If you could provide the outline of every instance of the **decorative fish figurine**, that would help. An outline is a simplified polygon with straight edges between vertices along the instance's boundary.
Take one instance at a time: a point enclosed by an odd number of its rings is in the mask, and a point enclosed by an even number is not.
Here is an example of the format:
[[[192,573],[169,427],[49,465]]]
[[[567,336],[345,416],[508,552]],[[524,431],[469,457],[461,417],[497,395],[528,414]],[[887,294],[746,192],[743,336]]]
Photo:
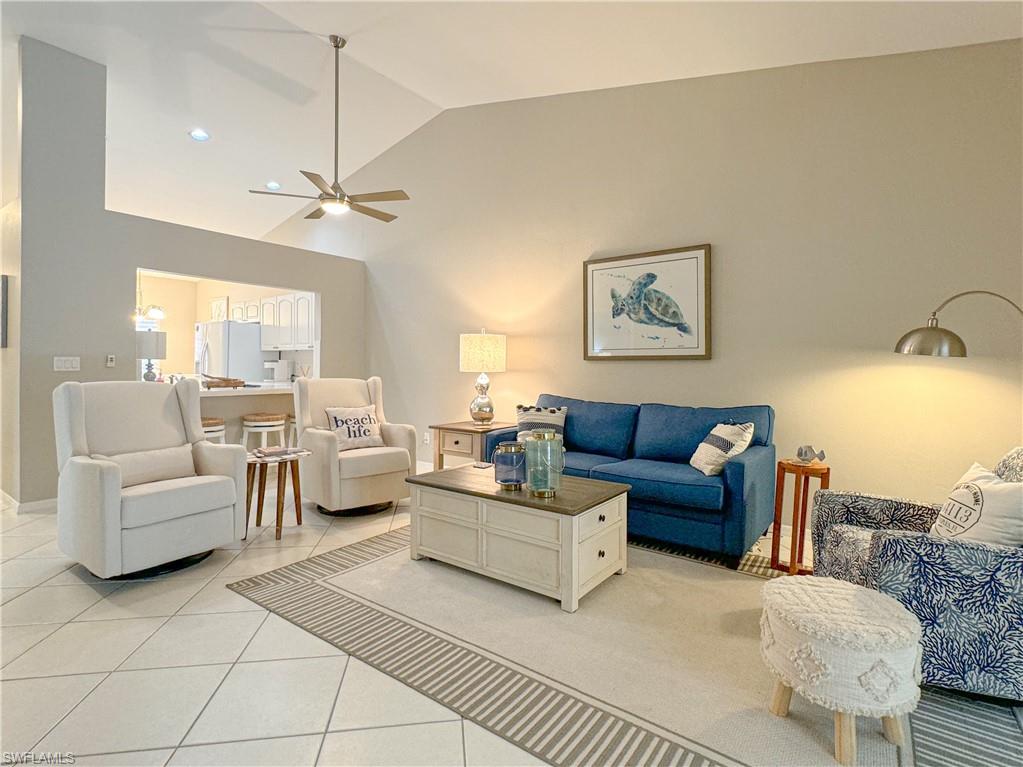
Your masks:
[[[822,450],[815,452],[814,448],[810,445],[799,446],[796,452],[797,459],[805,463],[810,463],[814,461],[823,461],[826,457],[826,453]]]

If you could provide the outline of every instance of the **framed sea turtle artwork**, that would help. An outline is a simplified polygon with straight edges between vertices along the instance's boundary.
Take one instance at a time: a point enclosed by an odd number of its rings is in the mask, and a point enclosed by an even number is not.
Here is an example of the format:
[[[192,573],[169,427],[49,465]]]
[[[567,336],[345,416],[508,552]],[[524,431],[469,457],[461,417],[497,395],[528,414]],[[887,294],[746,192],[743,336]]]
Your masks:
[[[711,358],[711,245],[705,244],[636,254],[594,259],[584,262],[584,359],[589,360],[705,360]]]

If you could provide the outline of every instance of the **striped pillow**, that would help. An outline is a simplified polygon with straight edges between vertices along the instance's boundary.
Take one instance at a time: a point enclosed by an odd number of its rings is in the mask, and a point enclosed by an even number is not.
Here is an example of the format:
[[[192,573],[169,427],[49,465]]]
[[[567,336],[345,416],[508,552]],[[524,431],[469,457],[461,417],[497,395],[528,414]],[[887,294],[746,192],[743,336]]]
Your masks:
[[[754,423],[745,423],[741,424],[717,424],[697,448],[690,462],[693,467],[708,476],[718,475],[722,473],[725,463],[731,458],[745,451],[752,440],[754,429]]]
[[[567,407],[553,408],[543,408],[535,406],[518,405],[516,409],[518,430],[517,437],[520,441],[524,439],[527,433],[534,429],[547,428],[552,429],[563,439],[564,425],[567,414]]]

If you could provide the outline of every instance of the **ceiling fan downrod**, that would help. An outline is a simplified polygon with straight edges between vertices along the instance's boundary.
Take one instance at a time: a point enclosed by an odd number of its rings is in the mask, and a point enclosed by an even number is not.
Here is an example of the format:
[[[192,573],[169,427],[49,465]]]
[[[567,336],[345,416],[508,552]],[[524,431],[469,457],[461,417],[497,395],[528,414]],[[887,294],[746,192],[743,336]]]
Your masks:
[[[334,170],[333,187],[337,193],[339,189],[339,133],[340,129],[339,120],[339,79],[340,51],[347,44],[347,40],[339,35],[332,35],[328,37],[334,49],[335,55],[334,122]]]

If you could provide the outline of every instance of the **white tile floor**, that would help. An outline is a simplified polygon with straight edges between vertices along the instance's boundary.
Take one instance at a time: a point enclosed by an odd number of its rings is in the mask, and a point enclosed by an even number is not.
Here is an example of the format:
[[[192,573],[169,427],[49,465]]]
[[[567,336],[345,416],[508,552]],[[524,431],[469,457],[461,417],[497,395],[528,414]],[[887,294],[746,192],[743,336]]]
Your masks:
[[[228,590],[227,583],[388,531],[408,522],[407,507],[370,516],[337,518],[321,515],[308,503],[303,506],[304,526],[296,527],[290,503],[283,538],[276,542],[273,527],[251,528],[248,540],[221,550],[193,568],[146,581],[102,582],[62,555],[55,546],[55,514],[17,514],[10,507],[0,510],[0,581],[4,605],[0,609],[0,696],[0,751],[74,752],[82,765],[533,765],[542,763],[511,744]]]

